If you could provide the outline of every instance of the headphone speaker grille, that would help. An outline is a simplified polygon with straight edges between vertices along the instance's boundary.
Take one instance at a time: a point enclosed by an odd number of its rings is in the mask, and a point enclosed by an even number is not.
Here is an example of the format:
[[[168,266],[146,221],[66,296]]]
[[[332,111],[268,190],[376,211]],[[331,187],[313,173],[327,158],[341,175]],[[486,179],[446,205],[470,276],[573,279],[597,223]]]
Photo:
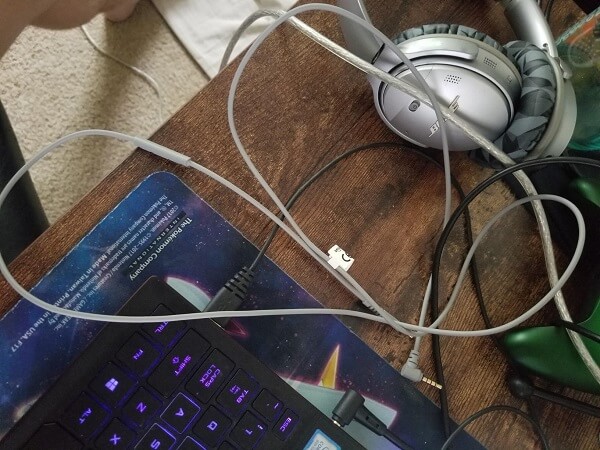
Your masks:
[[[459,84],[462,78],[460,76],[449,74],[447,74],[444,79],[444,82],[454,84]]]
[[[484,57],[483,63],[494,69],[498,66],[497,62],[490,59],[486,57]]]

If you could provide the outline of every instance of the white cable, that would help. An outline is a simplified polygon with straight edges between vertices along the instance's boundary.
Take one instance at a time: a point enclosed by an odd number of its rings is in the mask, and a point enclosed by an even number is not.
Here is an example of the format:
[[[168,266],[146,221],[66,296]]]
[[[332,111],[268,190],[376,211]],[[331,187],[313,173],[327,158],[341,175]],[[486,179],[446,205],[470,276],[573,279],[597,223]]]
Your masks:
[[[278,18],[285,14],[285,10],[259,10],[246,18],[238,28],[230,40],[222,58],[219,70],[223,70],[227,64],[235,46],[242,35],[255,21],[266,16]],[[447,223],[451,214],[451,183],[449,157],[449,148],[446,129],[446,122],[437,120],[442,124],[442,146],[445,176],[445,206],[444,211],[443,228]],[[313,29],[295,17],[291,17],[288,22],[294,26],[314,41],[317,37],[321,42],[330,41],[326,37],[319,34]],[[428,308],[431,292],[432,277],[430,275],[423,299],[418,324],[420,326],[424,326],[426,321]],[[418,351],[422,338],[417,336],[414,343],[414,350]],[[330,50],[336,50],[329,45],[324,47]],[[423,81],[422,86],[429,86]],[[238,69],[241,73],[244,69]]]
[[[339,57],[358,68],[403,91],[409,93],[434,109],[441,127],[445,167],[448,168],[445,137],[445,121],[441,118],[442,114],[462,129],[468,137],[505,165],[513,165],[514,161],[501,151],[496,146],[473,130],[465,121],[454,115],[446,108],[439,105],[435,97],[412,64],[389,39],[369,23],[342,9],[329,5],[306,5],[295,8],[283,15],[262,34],[254,42],[242,60],[236,72],[236,77],[240,74],[250,57],[263,40],[288,16],[291,23],[304,33]],[[293,16],[302,12],[311,10],[325,10],[344,16],[370,31],[394,52],[407,66],[425,89],[428,98],[424,98],[424,93],[399,79],[388,74],[366,62],[339,46]],[[533,208],[540,231],[550,286],[555,286],[558,280],[556,266],[548,224],[543,208],[539,202],[533,202]],[[600,368],[577,333],[569,331],[569,336],[584,363],[596,381],[600,384]],[[300,235],[304,236],[283,207],[282,203],[256,169],[238,139],[236,144],[245,161],[255,176],[280,209],[284,215]],[[555,302],[560,315],[563,320],[573,321],[564,302],[562,292],[558,289],[555,298]],[[528,195],[536,195],[537,191],[525,173],[519,170],[515,176]],[[228,117],[232,134],[236,139],[236,132],[233,120],[233,101],[232,94],[235,90],[233,81],[228,104]],[[383,310],[367,295],[362,300],[367,306],[381,314]],[[429,299],[426,291],[420,315],[419,324],[424,319]],[[448,200],[450,179],[446,173],[446,210],[449,204]],[[417,340],[415,346],[417,350],[421,340]],[[387,318],[392,316],[382,315]]]
[[[384,318],[365,313],[347,310],[315,308],[311,309],[285,309],[242,311],[228,311],[156,316],[121,316],[83,312],[68,309],[47,303],[29,292],[16,281],[0,253],[0,271],[11,287],[25,299],[50,312],[80,319],[128,323],[143,323],[208,318],[277,315],[320,315],[324,314],[346,315],[363,318],[379,322],[388,322]],[[202,172],[220,182],[225,181],[224,185],[238,193],[265,214],[301,245],[305,246],[295,233],[266,208],[242,190],[205,168],[194,162],[188,157],[177,152],[144,139],[106,130],[84,130],[65,136],[36,154],[11,178],[0,194],[0,209],[11,190],[23,175],[46,155],[65,143],[76,138],[87,136],[104,136],[132,142],[143,149],[181,165],[194,168],[201,168]],[[404,327],[413,332],[425,332],[449,336],[484,336],[502,332],[521,323],[529,318],[551,300],[553,292],[551,291],[531,309],[509,323],[490,329],[468,331],[435,329],[413,325],[394,320],[398,327]],[[560,287],[566,282],[579,259],[585,239],[585,226],[581,214],[574,205],[564,198],[548,195],[540,195],[535,198],[553,200],[564,204],[575,214],[579,231],[577,246],[572,259],[559,281]],[[475,241],[463,266],[464,272],[477,246],[494,223],[516,206],[531,199],[523,199],[506,207],[487,224]],[[351,282],[359,291],[364,291],[360,285],[350,277]],[[464,274],[463,275],[454,289],[459,290]]]
[[[232,36],[223,54],[219,68],[219,72],[223,70],[227,65],[235,47],[240,38],[247,29],[256,21],[265,17],[272,17],[276,18],[286,13],[284,10],[277,10],[263,9],[254,12],[243,21]]]
[[[354,14],[336,6],[321,4],[309,4],[294,8],[279,17],[261,33],[246,52],[236,70],[231,83],[228,99],[228,121],[232,137],[242,157],[250,170],[293,228],[312,249],[326,262],[327,257],[302,231],[289,212],[253,163],[242,143],[237,132],[234,117],[234,104],[235,94],[242,74],[248,62],[260,45],[276,28],[287,20],[322,45],[339,56],[338,51],[344,51],[349,58],[342,58],[348,61],[353,61],[357,57],[339,46],[293,16],[304,12],[317,10],[331,12],[345,17],[361,26],[365,27],[383,42],[392,47],[397,56],[405,63],[432,101],[440,127],[444,152],[449,153],[445,123],[434,93],[424,79],[411,62],[386,36],[367,22],[361,19]],[[407,332],[398,323],[395,318],[383,308],[347,274],[341,274],[359,293],[358,298],[368,307],[386,319],[390,325],[400,332]],[[451,197],[449,169],[449,164],[445,164],[446,180],[446,210],[448,214],[451,209],[450,203]],[[422,307],[422,311],[427,309],[429,299],[425,297]],[[347,283],[343,283],[338,274],[340,272],[334,272],[334,276],[347,287]],[[361,63],[372,66],[358,58]],[[356,296],[355,291],[351,290]]]
[[[467,332],[452,330],[432,330],[428,328],[418,327],[408,324],[403,324],[408,328],[413,330],[433,332],[437,334],[464,335],[474,335],[469,333],[479,333],[476,335],[481,335],[492,334],[497,329],[487,330],[478,330],[471,332]],[[350,278],[351,284],[356,287],[360,292],[364,292],[356,282]],[[112,320],[121,318],[118,316],[103,316],[106,317],[110,317]],[[279,314],[282,313],[278,311],[276,312],[271,311],[267,314]],[[101,315],[88,315],[87,319],[91,316],[100,317],[104,317]],[[397,322],[395,319],[391,319],[400,326],[401,322]],[[289,310],[288,309],[287,313],[298,313]],[[320,313],[328,313],[323,310],[319,310]],[[137,144],[143,140],[137,139]],[[183,159],[188,160],[190,159],[186,157],[182,157]],[[173,321],[173,316],[169,319]],[[229,313],[226,315],[231,316],[231,314]],[[143,320],[148,320],[148,317]],[[357,314],[352,313],[353,316]],[[70,313],[73,312],[66,310]],[[379,318],[376,320],[380,321]],[[153,320],[156,318],[152,318]]]
[[[85,26],[81,25],[80,27],[84,35],[93,48],[102,55],[129,69],[148,83],[155,92],[157,96],[159,104],[158,116],[160,125],[164,122],[164,99],[159,85],[154,78],[142,70],[128,63],[104,50],[100,46],[91,35]]]

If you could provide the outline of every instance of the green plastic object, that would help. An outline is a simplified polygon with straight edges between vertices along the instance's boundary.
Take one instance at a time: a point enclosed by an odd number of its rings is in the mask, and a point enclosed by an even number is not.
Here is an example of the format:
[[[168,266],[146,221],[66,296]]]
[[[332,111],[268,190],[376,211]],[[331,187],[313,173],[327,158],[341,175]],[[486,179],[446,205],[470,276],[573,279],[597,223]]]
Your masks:
[[[600,387],[591,375],[574,348],[564,328],[555,326],[544,326],[518,330],[508,333],[503,340],[510,355],[519,365],[536,374],[545,378],[575,389],[600,395]],[[597,301],[595,309],[588,319],[580,323],[580,325],[596,333],[600,333],[600,301]],[[600,345],[582,336],[583,341],[595,361],[600,365]]]
[[[517,364],[533,373],[566,386],[583,391],[600,395],[600,386],[594,379],[575,350],[565,329],[558,326],[542,326],[515,330],[506,334],[502,339],[509,354]],[[590,179],[577,179],[571,183],[570,190],[600,209],[600,180]],[[583,327],[600,335],[600,291],[587,296],[590,304],[582,305],[584,310],[589,312],[586,320],[579,324]],[[596,363],[600,364],[600,344],[582,336],[583,341]],[[599,229],[588,230],[589,233],[599,233]]]

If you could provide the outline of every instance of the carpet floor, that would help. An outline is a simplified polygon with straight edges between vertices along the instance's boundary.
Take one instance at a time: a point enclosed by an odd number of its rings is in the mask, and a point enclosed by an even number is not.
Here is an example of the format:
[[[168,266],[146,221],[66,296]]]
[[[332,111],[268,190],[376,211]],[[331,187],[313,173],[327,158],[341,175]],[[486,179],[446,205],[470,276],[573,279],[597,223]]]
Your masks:
[[[90,128],[101,128],[148,137],[169,117],[180,108],[208,82],[208,78],[184,50],[150,1],[142,0],[131,18],[121,23],[112,23],[99,16],[86,27],[100,46],[111,54],[151,75],[159,85],[165,111],[161,120],[159,99],[150,85],[130,70],[97,52],[86,39],[81,29],[55,31],[27,28],[0,61],[0,95],[26,159],[48,144],[70,132]],[[132,146],[101,138],[86,138],[71,143],[44,159],[30,173],[51,224],[111,171],[133,150]]]

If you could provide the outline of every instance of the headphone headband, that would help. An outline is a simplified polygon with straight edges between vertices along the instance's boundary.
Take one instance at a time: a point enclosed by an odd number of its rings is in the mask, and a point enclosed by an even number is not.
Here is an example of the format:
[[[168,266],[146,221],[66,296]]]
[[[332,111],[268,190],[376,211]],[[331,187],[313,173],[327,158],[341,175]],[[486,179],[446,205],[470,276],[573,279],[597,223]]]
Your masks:
[[[536,2],[532,0],[500,0],[509,23],[519,39],[527,41],[548,52],[551,57],[558,57],[556,46],[549,26]],[[347,19],[341,17],[341,23],[344,36],[347,43],[348,49],[363,59],[371,61],[376,57],[382,45],[375,37],[362,27],[358,27]],[[338,0],[337,5],[353,13],[371,23],[363,0]]]
[[[523,40],[531,43],[543,50],[546,50],[550,56],[556,58],[558,55],[556,44],[548,23],[545,18],[540,8],[534,0],[500,0],[505,11],[505,15],[512,28],[519,40]]]

